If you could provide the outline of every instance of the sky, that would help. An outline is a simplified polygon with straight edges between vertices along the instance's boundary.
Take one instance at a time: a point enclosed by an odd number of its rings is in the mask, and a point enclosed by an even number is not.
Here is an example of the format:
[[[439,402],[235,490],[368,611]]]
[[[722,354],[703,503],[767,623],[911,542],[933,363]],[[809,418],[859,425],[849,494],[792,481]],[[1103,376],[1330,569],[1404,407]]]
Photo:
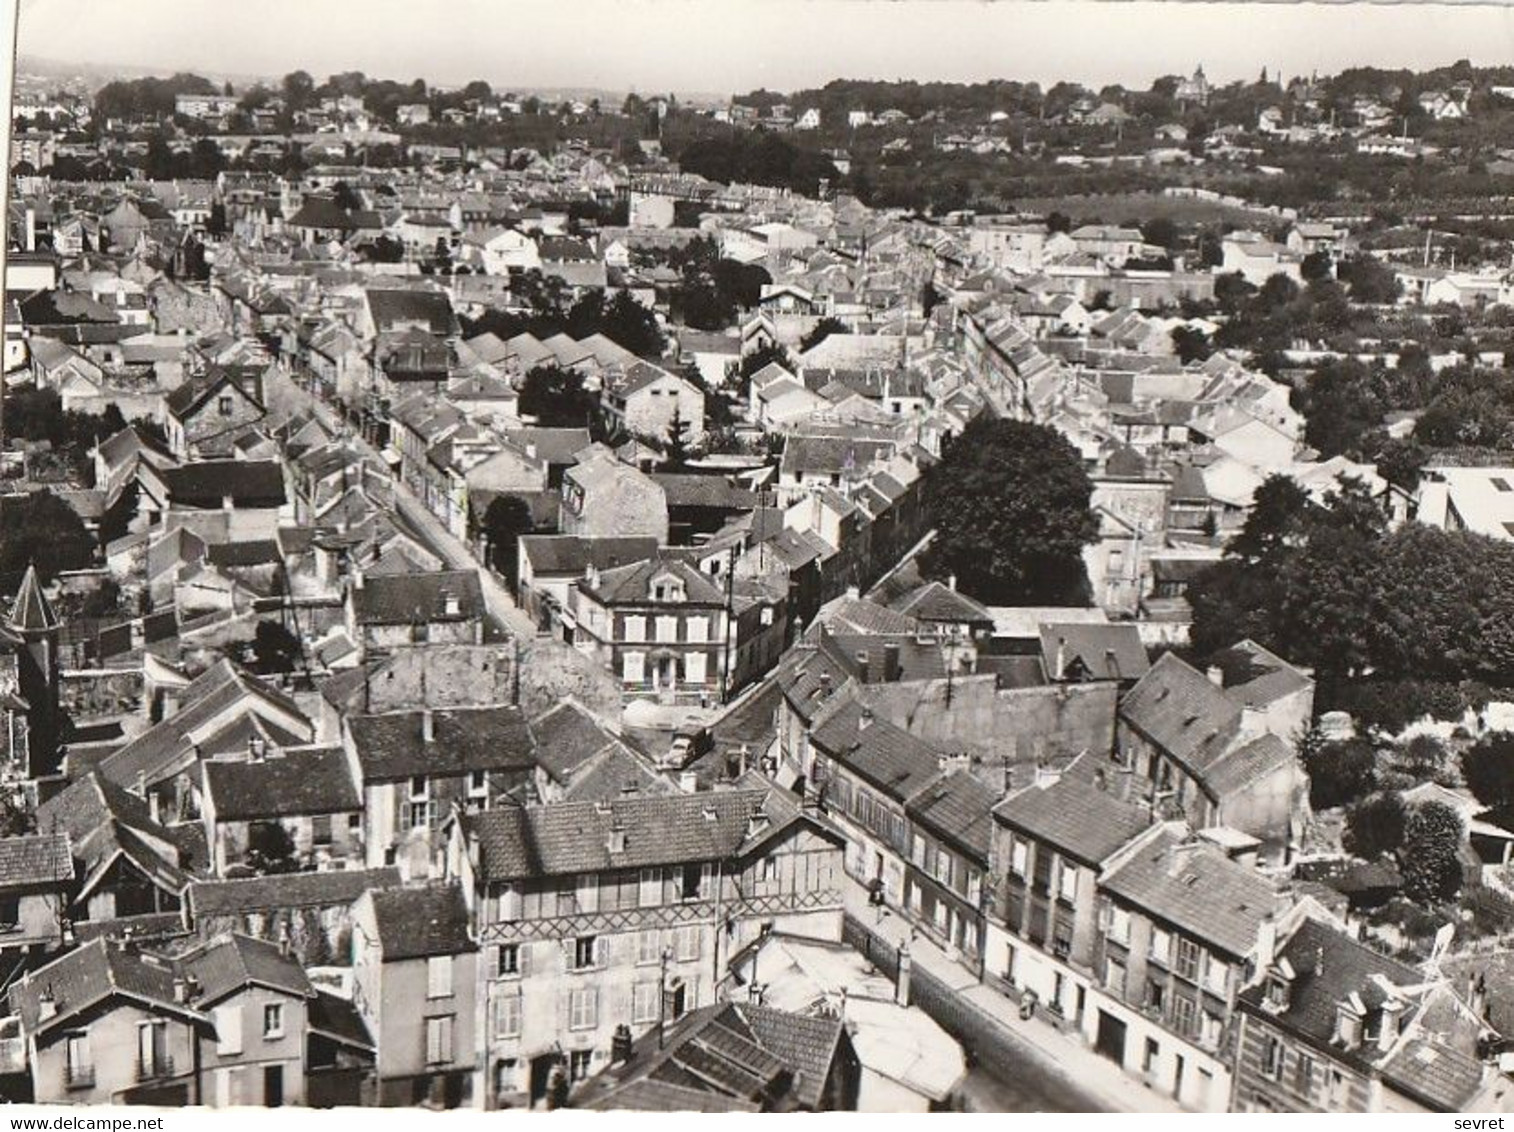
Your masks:
[[[229,75],[278,75],[302,67],[320,79],[335,71],[360,70],[373,77],[451,84],[482,78],[501,89],[544,87],[724,93],[821,85],[832,78],[972,81],[993,78],[1144,86],[1161,74],[1188,73],[1201,62],[1212,80],[1253,79],[1262,68],[1289,76],[1365,64],[1421,69],[1469,58],[1474,64],[1514,64],[1514,7],[1499,3],[1276,3],[1254,0],[1208,3],[1141,0],[195,0],[21,0],[20,53],[53,60]]]

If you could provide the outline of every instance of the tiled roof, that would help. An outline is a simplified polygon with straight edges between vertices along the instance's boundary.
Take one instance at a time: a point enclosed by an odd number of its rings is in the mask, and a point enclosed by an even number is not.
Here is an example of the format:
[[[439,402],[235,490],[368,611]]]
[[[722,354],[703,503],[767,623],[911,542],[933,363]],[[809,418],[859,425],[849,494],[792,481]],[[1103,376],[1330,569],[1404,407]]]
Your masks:
[[[482,618],[485,611],[481,587],[476,570],[446,570],[433,572],[367,576],[361,585],[351,591],[358,624],[417,624]],[[448,598],[456,600],[456,612],[448,613],[447,608]]]
[[[757,495],[750,490],[736,486],[723,476],[681,473],[653,473],[651,478],[662,487],[669,507],[714,508],[735,511],[752,509],[757,503]]]
[[[1293,750],[1278,737],[1269,733],[1228,751],[1210,764],[1205,773],[1207,787],[1221,798],[1239,793],[1276,768],[1292,763],[1296,759]]]
[[[933,581],[924,584],[912,594],[894,604],[895,610],[922,621],[933,622],[992,624],[992,614],[979,602],[938,581]]]
[[[180,959],[186,972],[200,981],[201,995],[194,1001],[197,1008],[203,1008],[251,984],[282,991],[300,998],[313,997],[314,989],[307,975],[296,959],[283,953],[277,944],[240,934],[228,933],[182,955]]]
[[[58,621],[43,591],[35,566],[29,563],[10,612],[9,625],[20,632],[43,631],[56,627]]]
[[[1253,949],[1261,922],[1280,910],[1276,886],[1255,869],[1231,860],[1220,848],[1200,839],[1185,840],[1179,831],[1166,827],[1107,872],[1100,882],[1101,889],[1190,935],[1239,958]]]
[[[565,802],[521,808],[500,808],[464,817],[465,828],[477,838],[480,850],[479,875],[486,880],[568,875],[597,871],[723,860],[736,855],[750,837],[750,818],[760,811],[777,827],[797,816],[797,808],[771,790],[742,789],[695,794],[624,797],[603,802]],[[625,834],[623,847],[612,850],[611,831]]]
[[[913,635],[919,627],[915,618],[866,598],[843,595],[825,604],[818,613],[816,620],[833,633]]]
[[[1383,1066],[1383,1076],[1395,1088],[1421,1099],[1434,1111],[1449,1112],[1467,1111],[1482,1088],[1487,1072],[1484,1063],[1471,1054],[1435,1038],[1416,1035],[1409,1038]]]
[[[684,601],[670,604],[673,609],[686,605],[725,605],[725,594],[710,578],[680,559],[660,556],[646,561],[602,571],[591,591],[601,603],[643,604],[653,600],[653,582],[661,576],[670,575],[683,584]]]
[[[380,289],[376,288],[366,291],[368,307],[376,327],[380,331],[389,329],[397,324],[412,323],[425,323],[433,333],[444,335],[456,332],[455,317],[448,295],[439,291]]]
[[[117,995],[124,995],[153,1009],[198,1018],[196,1011],[175,999],[175,970],[166,960],[150,960],[141,952],[112,940],[100,939],[60,957],[9,988],[10,1008],[20,1017],[28,1034],[62,1025]],[[50,994],[57,1011],[45,1020],[41,1016],[41,999]]]
[[[206,790],[218,821],[243,821],[313,815],[359,812],[363,806],[344,751],[339,747],[295,749],[283,754],[254,761],[206,760],[202,765]]]
[[[329,907],[350,905],[368,890],[397,886],[401,880],[398,870],[393,867],[367,870],[340,870],[227,880],[195,881],[189,886],[186,894],[191,914],[198,923],[215,916],[233,916],[288,907]]]
[[[535,765],[535,741],[520,708],[512,704],[487,707],[431,710],[432,740],[424,738],[425,712],[420,710],[349,716],[348,724],[365,783],[395,781],[419,775],[435,777],[462,775],[478,771],[530,771]]]
[[[371,896],[382,959],[394,961],[463,953],[475,950],[477,946],[470,935],[470,920],[460,884],[452,883],[374,890]]]
[[[1006,797],[992,810],[997,821],[1045,843],[1089,867],[1096,867],[1150,826],[1150,815],[1143,807],[1122,801],[1087,779],[1065,772],[1054,782],[1029,786]]]
[[[1221,753],[1239,724],[1241,709],[1206,676],[1171,653],[1166,653],[1122,699],[1119,710],[1120,717],[1194,773],[1200,773]]]
[[[74,866],[69,837],[65,832],[0,838],[0,890],[40,886],[53,886],[74,879]]]
[[[1242,707],[1262,708],[1286,696],[1310,687],[1313,682],[1299,670],[1270,651],[1250,640],[1245,640],[1210,657],[1208,663],[1219,667],[1223,674],[1225,694]]]
[[[634,794],[669,794],[677,789],[669,779],[652,768],[649,763],[624,744],[617,742],[604,748],[576,770],[563,795],[567,801],[605,801]]]

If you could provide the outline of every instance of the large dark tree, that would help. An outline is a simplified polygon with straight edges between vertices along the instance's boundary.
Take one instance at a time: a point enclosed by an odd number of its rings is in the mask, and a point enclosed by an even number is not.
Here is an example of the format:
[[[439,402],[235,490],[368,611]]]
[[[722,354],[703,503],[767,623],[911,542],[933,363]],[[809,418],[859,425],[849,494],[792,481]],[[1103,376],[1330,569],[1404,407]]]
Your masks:
[[[547,427],[588,427],[598,407],[595,396],[585,389],[583,375],[551,364],[534,368],[527,373],[520,391],[519,411],[522,415],[535,418],[538,424]]]
[[[924,487],[925,507],[937,533],[922,565],[934,577],[956,576],[965,591],[990,604],[1072,605],[1087,600],[1088,586],[1081,548],[1097,539],[1098,526],[1090,507],[1092,486],[1079,454],[1059,432],[1040,424],[979,417],[947,448],[941,463],[928,474]]]
[[[532,532],[534,525],[531,509],[526,500],[515,494],[505,494],[497,497],[490,502],[483,519],[482,528],[488,543],[490,557],[493,567],[507,579],[512,589],[516,587],[518,579],[518,543],[521,536]]]
[[[42,581],[49,581],[62,571],[86,568],[92,564],[95,543],[76,511],[56,495],[46,490],[0,501],[0,587],[9,593],[18,584],[28,565],[35,564]]]
[[[811,331],[800,340],[799,349],[801,353],[807,352],[833,334],[846,334],[850,332],[848,326],[835,317],[827,316],[820,319]]]
[[[1481,739],[1477,744],[1463,752],[1461,759],[1462,773],[1467,786],[1481,803],[1491,807],[1514,806],[1514,734],[1506,732],[1493,732]]]
[[[1382,855],[1396,853],[1402,844],[1408,816],[1406,807],[1399,794],[1388,792],[1363,799],[1350,807],[1347,812],[1343,837],[1344,848],[1353,855],[1373,861]]]
[[[1459,852],[1464,832],[1459,814],[1447,804],[1431,801],[1416,808],[1406,824],[1400,855],[1405,894],[1418,901],[1434,901],[1453,898],[1462,886]]]

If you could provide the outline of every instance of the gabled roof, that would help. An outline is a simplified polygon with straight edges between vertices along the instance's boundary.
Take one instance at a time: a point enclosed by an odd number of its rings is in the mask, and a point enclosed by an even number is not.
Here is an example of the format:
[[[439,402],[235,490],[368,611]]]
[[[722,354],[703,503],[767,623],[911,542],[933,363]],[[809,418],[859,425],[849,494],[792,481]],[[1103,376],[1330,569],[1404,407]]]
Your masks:
[[[433,739],[428,741],[424,734],[426,711],[414,710],[348,717],[348,726],[365,783],[403,780],[416,776],[458,776],[475,772],[530,771],[534,766],[535,741],[520,709],[513,704],[474,708],[433,709],[429,711]]]
[[[1088,867],[1095,868],[1149,827],[1152,819],[1145,808],[1122,800],[1077,773],[1065,772],[1054,781],[1042,781],[1008,795],[992,810],[996,820],[1012,829],[1041,841]]]
[[[297,960],[282,951],[277,944],[236,933],[228,933],[179,956],[184,972],[199,981],[200,994],[195,1000],[196,1007],[202,1009],[240,990],[253,985],[286,993],[299,998],[312,998],[316,991]]]
[[[487,881],[556,876],[648,866],[688,864],[731,859],[763,842],[770,833],[800,819],[797,805],[772,789],[747,788],[706,793],[624,797],[601,802],[575,801],[520,808],[500,808],[463,816],[464,830],[479,846],[478,876]],[[611,831],[623,834],[623,842],[612,846]],[[752,820],[755,814],[766,820],[760,830]]]
[[[255,761],[207,760],[202,765],[205,788],[218,821],[244,821],[359,812],[363,807],[344,752],[337,746],[293,750]]]
[[[884,719],[876,717],[854,696],[838,697],[834,709],[824,710],[812,729],[811,745],[893,799],[902,803],[912,798],[940,774],[941,753],[930,744]]]
[[[931,581],[922,585],[912,593],[893,603],[893,608],[899,612],[923,622],[947,623],[992,624],[993,616],[981,603],[938,581]]]
[[[413,887],[378,889],[370,893],[381,956],[384,961],[399,961],[470,952],[478,949],[471,933],[469,912],[459,883],[447,883]]]
[[[1223,751],[1239,725],[1241,710],[1215,683],[1170,652],[1163,655],[1121,701],[1119,712],[1121,719],[1132,726],[1194,774],[1200,774]]]
[[[1178,828],[1167,827],[1134,849],[1129,856],[1109,868],[1099,882],[1101,889],[1158,920],[1233,957],[1242,958],[1254,948],[1262,922],[1281,910],[1278,891],[1272,882],[1255,869],[1230,859],[1223,850]]]
[[[367,870],[335,870],[323,872],[299,873],[231,880],[206,880],[192,882],[186,890],[186,901],[195,920],[200,923],[210,917],[235,916],[287,908],[349,906],[369,890],[398,886],[402,880],[397,869],[390,867]]]
[[[645,561],[601,571],[596,583],[587,580],[581,584],[602,603],[641,604],[653,601],[654,583],[663,576],[669,576],[681,583],[684,591],[684,602],[670,604],[671,609],[684,605],[725,605],[725,595],[711,579],[679,558],[659,557]]]
[[[1079,666],[1089,679],[1126,681],[1140,679],[1150,670],[1150,663],[1137,626],[1129,623],[1094,624],[1084,623],[1045,623],[1040,630],[1041,654],[1046,673],[1054,679],[1070,676],[1074,666]]]
[[[993,809],[999,798],[998,792],[966,770],[957,770],[942,775],[906,803],[905,809],[910,816],[938,837],[969,853],[986,868],[989,858]]]
[[[445,570],[431,572],[368,576],[350,592],[358,624],[411,624],[480,619],[485,613],[481,584],[476,570]],[[449,599],[456,602],[455,612],[448,612]]]
[[[226,498],[230,498],[235,508],[263,508],[283,506],[286,500],[282,463],[276,460],[265,461],[225,459],[195,462],[179,467],[162,469],[161,474],[167,487],[170,503],[176,506],[220,510]]]
[[[66,833],[46,833],[42,834],[0,838],[0,890],[59,885],[74,879],[74,866],[69,837]]]
[[[68,953],[41,968],[9,988],[9,1003],[28,1033],[35,1034],[55,1029],[101,1004],[118,997],[129,999],[155,1012],[167,1013],[197,1021],[205,1021],[205,1016],[187,1004],[178,1001],[175,992],[176,970],[168,960],[153,958],[117,942],[102,938]],[[55,1012],[44,1019],[42,1005],[45,996],[51,998]]]

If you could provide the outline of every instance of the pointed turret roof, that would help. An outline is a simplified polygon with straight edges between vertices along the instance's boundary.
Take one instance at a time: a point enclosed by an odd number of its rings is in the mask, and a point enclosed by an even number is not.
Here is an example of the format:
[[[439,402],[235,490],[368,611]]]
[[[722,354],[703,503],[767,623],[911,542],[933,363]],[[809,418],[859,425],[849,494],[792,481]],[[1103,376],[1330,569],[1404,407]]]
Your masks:
[[[45,596],[34,565],[29,565],[17,594],[10,616],[10,627],[23,632],[48,630],[57,627],[57,619]]]

